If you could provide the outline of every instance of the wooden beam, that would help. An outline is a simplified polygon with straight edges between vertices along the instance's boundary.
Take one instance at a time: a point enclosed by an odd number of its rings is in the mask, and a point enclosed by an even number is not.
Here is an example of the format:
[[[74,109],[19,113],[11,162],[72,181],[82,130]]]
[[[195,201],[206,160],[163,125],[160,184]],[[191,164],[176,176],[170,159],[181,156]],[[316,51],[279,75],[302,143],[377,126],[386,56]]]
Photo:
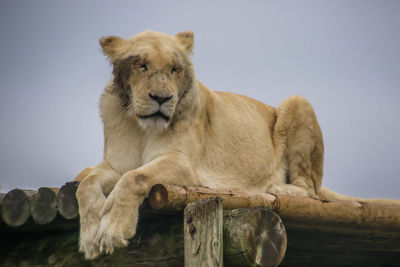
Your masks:
[[[284,219],[285,225],[290,222],[294,225],[302,225],[307,228],[314,227],[342,231],[358,231],[365,232],[369,231],[400,232],[400,205],[393,205],[369,202],[355,201],[328,201],[317,199],[291,196],[289,195],[276,195],[265,193],[259,193],[255,194],[243,192],[235,192],[227,190],[216,190],[208,188],[194,187],[188,187],[184,188],[171,185],[164,185],[158,184],[153,187],[149,196],[149,205],[155,209],[180,210],[188,203],[201,199],[216,197],[222,198],[225,209],[242,208],[261,206],[270,208],[279,214]]]
[[[149,195],[149,203],[152,208],[166,210],[183,210],[187,204],[198,200],[218,197],[222,199],[224,204],[224,209],[244,208],[260,206],[267,207],[273,209],[276,205],[276,196],[271,194],[263,193],[255,193],[237,192],[226,190],[222,190],[200,187],[194,187],[192,186],[183,188],[178,186],[172,185],[156,184],[158,185],[153,186]]]
[[[213,199],[209,199],[201,200],[188,204],[184,211],[184,248],[185,254],[184,259],[185,263],[185,267],[200,267],[204,266],[213,267],[223,267],[223,234],[222,230],[223,222],[223,212],[222,201],[218,198]]]

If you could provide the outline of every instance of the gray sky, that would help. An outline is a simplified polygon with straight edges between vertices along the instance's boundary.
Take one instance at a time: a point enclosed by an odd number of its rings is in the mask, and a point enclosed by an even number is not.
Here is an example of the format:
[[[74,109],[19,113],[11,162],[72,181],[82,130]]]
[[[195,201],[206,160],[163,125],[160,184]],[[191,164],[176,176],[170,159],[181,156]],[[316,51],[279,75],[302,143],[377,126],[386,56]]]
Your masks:
[[[195,34],[194,62],[198,79],[211,89],[241,93],[274,106],[293,94],[304,95],[313,104],[323,131],[325,144],[325,171],[323,184],[340,193],[365,197],[400,198],[399,160],[400,142],[399,114],[400,72],[400,1],[173,1],[1,1],[0,3],[0,148],[0,183],[4,192],[14,188],[37,188],[41,186],[59,186],[72,179],[85,167],[95,165],[102,159],[103,143],[102,125],[98,113],[99,98],[112,70],[100,50],[98,39],[105,35],[117,35],[127,38],[139,32],[150,29],[171,34],[191,29]]]

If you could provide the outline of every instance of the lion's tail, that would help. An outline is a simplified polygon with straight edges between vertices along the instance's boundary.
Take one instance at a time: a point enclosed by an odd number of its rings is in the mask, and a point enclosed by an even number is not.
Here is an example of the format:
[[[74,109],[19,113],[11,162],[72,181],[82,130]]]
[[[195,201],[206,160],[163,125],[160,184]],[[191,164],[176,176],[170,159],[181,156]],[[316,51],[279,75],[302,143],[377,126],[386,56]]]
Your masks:
[[[381,204],[400,205],[400,200],[388,199],[367,199],[361,198],[342,195],[331,190],[323,186],[321,186],[320,191],[319,189],[318,195],[321,199],[329,201],[333,201],[337,200],[342,201],[351,201],[370,202],[377,203]]]

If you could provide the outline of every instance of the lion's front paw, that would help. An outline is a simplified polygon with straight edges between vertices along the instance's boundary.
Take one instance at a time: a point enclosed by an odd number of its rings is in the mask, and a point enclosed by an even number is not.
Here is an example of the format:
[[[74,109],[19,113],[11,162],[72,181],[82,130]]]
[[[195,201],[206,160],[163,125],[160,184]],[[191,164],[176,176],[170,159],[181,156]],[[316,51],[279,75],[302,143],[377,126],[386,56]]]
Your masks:
[[[113,253],[115,249],[127,246],[128,242],[122,233],[121,229],[119,229],[118,225],[109,221],[107,218],[102,220],[98,233],[96,237],[96,245],[98,246],[100,253],[105,253],[109,254]]]
[[[138,215],[138,204],[133,201],[126,201],[122,204],[114,194],[110,194],[106,201],[101,214],[102,216],[97,234],[95,240],[95,244],[98,246],[100,253],[104,253],[111,254],[117,248],[124,247],[128,245],[127,239],[133,237],[135,233]]]
[[[85,258],[88,259],[93,259],[97,257],[100,253],[100,251],[98,247],[95,243],[96,234],[97,234],[99,226],[99,222],[100,222],[98,215],[91,214],[87,214],[84,218],[81,219],[80,236],[80,246],[79,250],[85,254]]]
[[[94,259],[100,255],[100,251],[98,246],[96,244],[95,246],[94,240],[81,240],[80,243],[80,247],[79,251],[84,253],[85,257],[85,259]]]
[[[98,246],[95,243],[96,234],[97,234],[100,222],[100,213],[102,208],[105,201],[105,197],[101,191],[96,193],[96,191],[83,190],[78,188],[79,192],[77,196],[79,204],[80,224],[80,246],[79,250],[84,253],[86,259],[93,259],[97,257],[100,253]]]

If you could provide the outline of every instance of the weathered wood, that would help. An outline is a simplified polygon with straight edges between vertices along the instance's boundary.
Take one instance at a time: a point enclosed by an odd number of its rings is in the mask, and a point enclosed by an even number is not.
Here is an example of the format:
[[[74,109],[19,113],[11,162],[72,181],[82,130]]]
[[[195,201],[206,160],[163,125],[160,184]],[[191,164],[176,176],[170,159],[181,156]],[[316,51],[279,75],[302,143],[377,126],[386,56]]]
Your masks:
[[[223,201],[225,209],[254,207],[255,206],[262,206],[270,208],[279,214],[286,225],[291,222],[308,228],[313,225],[327,229],[342,231],[374,231],[393,232],[400,231],[400,205],[392,205],[369,202],[367,203],[359,201],[327,201],[316,199],[283,195],[275,195],[264,193],[253,194],[219,190],[214,190],[209,188],[191,187],[183,188],[170,185],[155,185],[151,191],[149,197],[149,204],[155,209],[160,208],[164,209],[177,210],[188,203],[201,199],[213,197],[220,197]]]
[[[281,220],[277,214],[268,208],[256,207],[255,208],[239,209],[228,211],[224,211],[224,229],[229,229],[229,231],[224,231],[224,254],[235,255],[235,257],[228,258],[224,262],[226,266],[277,266],[281,261],[285,255],[287,239],[286,238],[286,232]]]
[[[8,192],[4,197],[1,207],[1,216],[4,222],[8,225],[13,227],[17,227],[22,225],[28,220],[30,213],[30,204],[28,196],[30,196],[36,192],[34,191],[15,189]]]
[[[181,214],[177,216],[162,216],[152,217],[142,216],[139,221],[136,237],[130,240],[129,247],[117,250],[111,255],[102,255],[98,259],[91,261],[84,260],[82,253],[78,253],[79,235],[79,222],[76,220],[71,220],[61,219],[65,221],[75,221],[75,228],[65,231],[60,230],[53,232],[52,231],[35,233],[36,232],[7,232],[1,234],[2,239],[9,239],[10,242],[0,242],[0,266],[114,266],[183,266],[184,245],[183,236],[183,217]]]
[[[183,210],[186,205],[201,199],[206,199],[218,197],[222,199],[224,204],[224,209],[244,208],[261,206],[273,209],[276,205],[276,198],[274,195],[265,193],[256,193],[236,192],[228,190],[220,190],[208,188],[191,186],[183,188],[175,185],[168,185],[158,184],[153,186],[148,197],[150,206],[155,209],[172,210]]]
[[[38,225],[40,231],[21,232],[18,228],[12,228],[8,231],[0,233],[3,242],[0,242],[0,266],[137,266],[167,266],[176,267],[183,266],[183,218],[182,214],[172,216],[152,215],[151,217],[141,216],[136,237],[130,241],[128,248],[117,250],[114,254],[101,257],[94,261],[85,261],[81,253],[78,253],[79,225],[77,220],[66,220],[57,216],[57,218],[65,222],[75,222],[75,227],[67,231],[61,230],[54,231],[52,227],[54,222],[46,225]],[[332,233],[321,230],[314,230],[286,228],[288,239],[288,244],[285,257],[279,266],[399,266],[400,252],[400,238],[395,236],[389,237],[382,237],[374,235],[355,235],[350,233],[344,234]],[[235,262],[234,255],[227,255],[224,243],[224,265],[230,267],[230,262]]]
[[[319,224],[323,223],[332,224],[338,223],[360,227],[371,227],[377,229],[383,227],[388,230],[400,230],[400,205],[394,205],[357,201],[322,201],[317,199],[297,197],[287,195],[279,196],[279,205],[277,208],[279,215],[290,220],[296,220],[300,219],[308,222],[309,225],[314,223]]]
[[[29,221],[29,214],[35,223],[40,224],[45,224],[54,220],[57,214],[56,199],[56,192],[58,192],[58,188],[51,188],[43,187],[38,190],[27,190],[15,189],[10,191],[2,197],[0,204],[2,212],[1,214],[1,218],[8,226],[19,227]]]
[[[72,219],[77,217],[79,213],[78,204],[75,194],[78,187],[79,182],[67,182],[66,184],[61,187],[58,193],[57,198],[57,205],[59,213],[65,218],[68,219]]]
[[[288,235],[288,245],[286,254],[280,266],[349,266],[399,266],[400,250],[399,205],[383,205],[372,202],[367,203],[356,201],[349,202],[327,201],[280,195],[276,196],[267,194],[266,199],[262,193],[254,195],[204,188],[186,188],[158,185],[150,196],[147,204],[161,203],[162,210],[148,210],[145,203],[140,211],[140,221],[136,236],[130,243],[128,248],[119,250],[111,256],[105,256],[94,262],[85,261],[77,251],[79,226],[78,219],[66,220],[59,215],[50,223],[42,225],[35,223],[33,219],[25,218],[23,224],[15,228],[6,225],[4,219],[0,220],[0,234],[4,242],[0,242],[0,267],[11,262],[10,266],[26,265],[51,266],[57,265],[110,266],[120,265],[141,266],[183,266],[183,228],[182,207],[192,200],[220,196],[229,209],[236,206],[250,207],[256,203],[263,203],[280,213]],[[0,201],[1,211],[1,218],[3,218],[3,207],[12,206],[11,210],[25,210],[21,207],[32,205],[33,196],[38,191],[26,190],[16,190],[7,197],[3,193],[3,202]],[[229,254],[230,241],[224,241],[224,266],[233,266],[243,260],[243,251],[239,251],[235,254]],[[14,200],[27,198],[29,202],[9,200],[14,193]],[[67,195],[75,201],[75,192]],[[154,192],[161,192],[154,198]],[[240,252],[242,259],[237,260]],[[256,251],[249,247],[248,251]],[[255,231],[249,231],[249,236]]]
[[[57,196],[51,188],[41,187],[38,192],[33,195],[30,200],[30,213],[34,221],[38,224],[45,224],[50,222],[54,220],[57,214]]]
[[[400,266],[400,235],[396,235],[383,237],[374,233],[368,234],[340,233],[330,232],[323,229],[306,228],[300,229],[293,228],[292,226],[286,226],[288,241],[286,255],[279,266],[337,266]]]
[[[223,233],[222,229],[223,223],[223,212],[222,201],[218,197],[213,199],[199,200],[199,201],[188,204],[184,211],[184,247],[185,255],[184,259],[186,267],[201,267],[205,266],[212,267],[223,267]]]
[[[104,255],[93,261],[85,261],[81,253],[78,253],[79,233],[79,223],[77,219],[67,220],[59,216],[52,223],[44,225],[37,225],[38,230],[24,231],[2,231],[1,235],[3,240],[12,240],[8,242],[0,242],[0,266],[6,265],[15,266],[23,265],[30,266],[168,266],[175,267],[184,266],[184,222],[187,218],[181,213],[173,215],[156,215],[143,211],[140,217],[136,236],[130,242],[127,248],[118,249],[111,255]],[[232,266],[228,264],[238,261],[244,262],[241,258],[244,254],[244,245],[238,244],[232,244],[228,242],[241,242],[246,239],[243,234],[243,238],[231,239],[226,240],[224,244],[224,256],[225,266]],[[255,211],[254,216],[262,220],[249,220],[249,226],[243,231],[250,235],[253,229],[257,229],[257,224],[266,225],[263,221],[262,211]],[[229,228],[232,222],[223,225],[223,233],[228,236],[233,236],[239,230]],[[243,216],[249,216],[245,213],[229,214],[236,211],[225,211],[225,216],[244,220]],[[242,266],[258,266],[251,262],[246,262]],[[64,223],[69,224],[68,228],[57,228]]]
[[[39,224],[32,219],[30,216],[27,221],[21,226],[15,227],[10,226],[3,222],[0,222],[0,236],[7,235],[13,235],[17,236],[23,234],[40,234],[62,232],[67,231],[73,229],[77,229],[79,222],[78,218],[70,220],[67,220],[60,215],[58,213],[55,218],[49,223],[43,224]]]

